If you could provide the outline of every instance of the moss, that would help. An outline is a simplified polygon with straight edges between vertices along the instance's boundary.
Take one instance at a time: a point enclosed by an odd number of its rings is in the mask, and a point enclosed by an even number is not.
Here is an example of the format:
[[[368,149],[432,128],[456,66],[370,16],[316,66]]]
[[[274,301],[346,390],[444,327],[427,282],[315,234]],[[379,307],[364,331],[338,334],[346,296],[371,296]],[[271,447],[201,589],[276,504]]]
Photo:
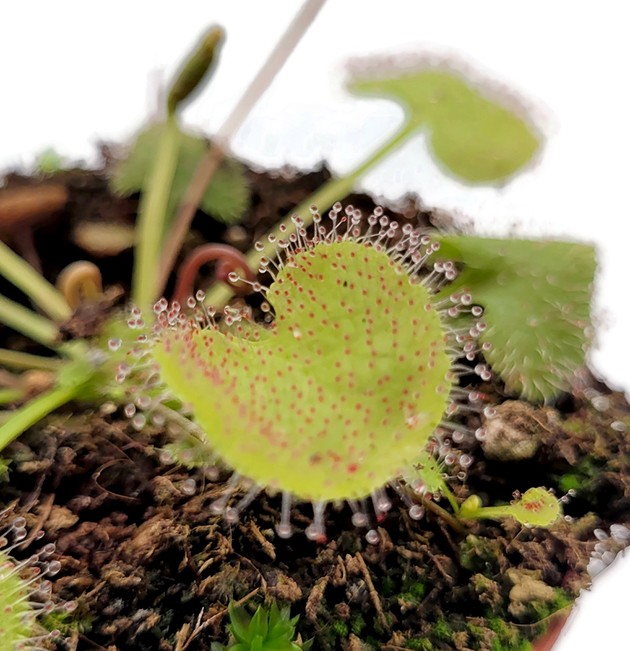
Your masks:
[[[582,485],[580,478],[576,473],[568,473],[561,476],[558,485],[560,489],[564,494],[572,490],[575,491],[579,491]]]
[[[408,578],[403,582],[403,586],[398,598],[403,601],[418,605],[424,598],[427,592],[425,583],[418,580],[412,580]]]
[[[380,636],[385,635],[391,627],[394,621],[394,617],[392,613],[385,612],[385,620],[386,626],[384,627],[379,620],[375,620],[373,624],[374,631]]]
[[[500,542],[494,539],[478,537],[473,535],[468,535],[465,540],[460,543],[460,561],[462,566],[469,571],[480,573],[486,576],[495,574],[497,570],[497,560],[501,555]]]
[[[567,432],[574,435],[583,437],[588,431],[588,424],[584,421],[577,418],[570,418],[565,420],[561,427]]]
[[[480,603],[494,610],[495,609],[499,608],[503,600],[503,598],[499,584],[495,581],[481,574],[477,573],[470,578],[470,584],[479,598]]]
[[[573,604],[574,600],[570,595],[560,588],[554,590],[554,599],[550,602],[533,602],[531,605],[534,617],[539,621],[545,620],[557,612],[569,607]]]
[[[486,620],[487,627],[496,634],[496,638],[492,641],[491,651],[531,651],[531,644],[525,640],[523,640],[517,628],[499,617],[488,617]]]
[[[406,648],[415,651],[433,651],[435,647],[427,638],[414,638],[416,639],[409,640],[406,644]]]
[[[334,620],[331,625],[331,630],[335,637],[344,638],[348,637],[348,626],[346,622],[342,620]]]
[[[491,643],[490,651],[532,651],[532,647],[530,643],[525,640],[521,640],[513,644],[508,644],[507,647],[504,643],[497,639]]]
[[[64,636],[70,636],[76,629],[81,633],[85,633],[91,630],[94,616],[88,615],[83,615],[78,617],[76,611],[72,613],[67,612],[63,609],[59,610],[54,610],[42,616],[40,622],[43,628],[48,631],[59,631]]]
[[[566,492],[570,490],[580,491],[584,491],[593,479],[599,476],[605,464],[605,460],[598,460],[588,455],[580,461],[571,472],[561,475],[558,479],[558,485],[561,491]]]
[[[436,639],[440,641],[451,641],[454,633],[452,628],[444,618],[439,618],[433,626],[431,632]]]
[[[397,591],[397,585],[395,580],[390,576],[384,576],[381,581],[380,586],[380,593],[382,596],[387,598],[395,595]]]
[[[355,635],[359,636],[364,629],[366,625],[366,623],[362,615],[363,614],[359,614],[353,618],[350,625],[351,631]]]

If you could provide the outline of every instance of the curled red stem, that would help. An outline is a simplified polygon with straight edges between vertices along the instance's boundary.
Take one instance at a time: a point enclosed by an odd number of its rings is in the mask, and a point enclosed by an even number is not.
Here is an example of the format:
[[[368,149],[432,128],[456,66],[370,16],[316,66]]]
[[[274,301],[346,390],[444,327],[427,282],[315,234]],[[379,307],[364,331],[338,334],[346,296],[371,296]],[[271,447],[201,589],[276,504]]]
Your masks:
[[[255,281],[255,275],[251,270],[245,257],[242,253],[233,247],[223,244],[205,244],[193,249],[181,265],[177,275],[177,281],[173,299],[183,304],[194,292],[194,283],[200,268],[205,264],[213,261],[217,263],[215,269],[215,278],[228,284],[240,295],[245,295],[251,292],[250,285],[243,283],[232,284],[228,277],[231,272],[236,272],[246,280],[251,282]]]

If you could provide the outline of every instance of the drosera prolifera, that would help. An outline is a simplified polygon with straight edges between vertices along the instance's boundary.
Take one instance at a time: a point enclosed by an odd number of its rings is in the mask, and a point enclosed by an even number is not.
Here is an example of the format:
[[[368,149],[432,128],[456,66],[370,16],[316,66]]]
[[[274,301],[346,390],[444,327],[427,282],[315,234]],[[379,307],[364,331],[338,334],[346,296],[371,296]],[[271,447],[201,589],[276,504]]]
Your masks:
[[[370,526],[369,502],[378,521],[392,506],[385,487],[397,488],[422,474],[416,464],[432,434],[462,408],[480,410],[483,402],[478,392],[459,387],[458,376],[463,373],[490,374],[485,364],[461,365],[461,359],[474,360],[478,352],[477,338],[485,326],[479,319],[482,311],[464,290],[435,302],[432,296],[456,277],[455,265],[431,259],[440,246],[424,231],[390,220],[379,207],[365,219],[357,209],[336,204],[330,213],[328,227],[313,207],[314,232],[307,234],[296,215],[296,232],[276,240],[278,260],[262,259],[260,271],[272,279],[269,286],[242,278],[234,271],[232,281],[250,282],[253,291],[263,295],[261,323],[253,320],[251,308],[226,308],[220,321],[212,309],[204,307],[202,294],[187,300],[185,305],[159,300],[155,307],[155,324],[149,337],[137,310],[130,324],[143,330],[134,354],[150,376],[158,374],[167,393],[190,407],[211,448],[234,473],[223,494],[212,507],[232,523],[263,489],[282,493],[281,518],[276,530],[281,537],[291,536],[290,510],[295,501],[312,502],[314,517],[305,534],[313,540],[325,539],[324,514],[328,503],[347,501],[354,513],[355,526]],[[245,496],[232,505],[231,497],[245,483]],[[149,412],[158,402],[143,395],[143,404]],[[474,319],[462,327],[456,319],[465,313]]]

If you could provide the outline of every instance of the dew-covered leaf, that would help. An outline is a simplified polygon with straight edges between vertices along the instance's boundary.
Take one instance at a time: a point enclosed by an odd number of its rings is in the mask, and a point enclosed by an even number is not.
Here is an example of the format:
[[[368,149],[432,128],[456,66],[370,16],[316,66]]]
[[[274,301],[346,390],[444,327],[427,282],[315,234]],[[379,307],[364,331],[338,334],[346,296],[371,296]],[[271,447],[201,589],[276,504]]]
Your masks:
[[[424,130],[432,154],[445,171],[462,181],[473,183],[501,184],[531,163],[541,146],[541,136],[529,122],[515,100],[503,92],[497,92],[491,83],[472,79],[473,75],[462,72],[447,63],[427,60],[410,71],[408,67],[363,73],[352,80],[349,87],[354,94],[392,99],[404,108],[410,125]]]
[[[560,501],[551,493],[541,486],[529,489],[521,496],[508,505],[484,507],[478,495],[470,495],[462,504],[458,515],[464,519],[482,519],[486,518],[499,520],[510,517],[515,519],[523,525],[533,527],[549,527],[558,520],[562,513]]]
[[[235,160],[225,159],[215,174],[201,201],[201,209],[216,219],[225,223],[233,223],[239,219],[247,207],[249,200],[249,190],[243,166]],[[111,182],[113,190],[117,193],[124,195],[143,190],[159,151],[160,141],[166,125],[162,122],[148,127],[139,133],[126,158],[120,162],[114,171]],[[173,180],[168,207],[168,222],[170,223],[179,205],[200,161],[207,150],[209,144],[205,139],[180,130],[180,142],[177,166]]]
[[[559,500],[545,488],[538,487],[528,489],[521,497],[510,505],[509,510],[509,514],[521,523],[528,526],[547,527],[557,521],[561,514],[561,508]]]
[[[255,329],[225,333],[216,328],[166,330],[154,347],[153,355],[163,380],[178,398],[192,406],[196,419],[216,451],[230,467],[261,486],[288,491],[300,499],[321,501],[361,498],[399,474],[414,462],[445,412],[450,386],[447,377],[451,364],[440,316],[431,306],[429,292],[422,284],[411,282],[405,270],[390,260],[386,252],[351,241],[318,244],[293,256],[278,273],[266,296],[276,312],[274,327],[258,340]]]
[[[462,265],[462,271],[453,285],[448,288],[449,293],[459,288],[469,288],[474,302],[482,306],[487,329],[482,335],[482,341],[490,343],[492,348],[484,353],[493,370],[500,375],[509,390],[533,401],[546,400],[569,388],[573,375],[584,365],[585,356],[591,337],[590,313],[592,288],[596,264],[594,246],[569,242],[498,239],[448,235],[441,238],[440,256]]]
[[[440,494],[444,493],[447,486],[444,474],[444,470],[439,463],[428,450],[423,450],[416,460],[415,476],[420,479],[427,492],[434,494]],[[411,474],[408,479],[409,483],[414,482]]]

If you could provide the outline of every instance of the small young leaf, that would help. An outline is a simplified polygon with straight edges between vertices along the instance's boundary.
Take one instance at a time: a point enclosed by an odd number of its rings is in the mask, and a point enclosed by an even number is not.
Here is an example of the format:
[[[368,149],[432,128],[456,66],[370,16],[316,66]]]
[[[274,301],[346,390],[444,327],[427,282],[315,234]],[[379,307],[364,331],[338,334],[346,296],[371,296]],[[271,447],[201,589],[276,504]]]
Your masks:
[[[545,489],[540,487],[529,489],[522,495],[520,499],[514,502],[509,509],[509,514],[521,523],[528,526],[547,527],[554,523],[561,516],[561,509],[559,500]]]
[[[491,83],[472,81],[470,75],[457,71],[452,64],[428,60],[420,63],[417,68],[411,71],[406,67],[356,77],[350,84],[350,90],[358,94],[392,99],[402,105],[412,126],[424,128],[435,158],[449,172],[460,180],[471,183],[502,183],[532,161],[541,146],[541,137],[529,123],[518,114],[524,111],[513,108],[516,103],[493,91]]]
[[[523,525],[535,527],[550,527],[560,516],[562,511],[560,501],[546,489],[541,487],[529,488],[522,496],[508,505],[483,507],[480,498],[476,495],[472,495],[465,500],[460,507],[459,516],[464,519],[481,519],[488,518],[498,520],[511,517],[515,519]]]
[[[453,285],[448,288],[448,293],[464,287],[470,291],[474,302],[485,308],[484,319],[488,326],[481,339],[491,344],[492,348],[484,353],[492,367],[503,379],[508,389],[531,401],[548,400],[567,388],[576,371],[583,366],[590,337],[590,304],[596,263],[594,247],[584,244],[548,241],[505,240],[462,236],[443,236],[441,240],[440,256],[463,265],[463,269]]]
[[[464,519],[471,518],[476,518],[483,508],[481,498],[477,495],[473,494],[466,499],[460,506],[459,517]]]
[[[213,25],[204,35],[193,51],[189,54],[178,71],[170,87],[167,100],[167,107],[170,114],[174,113],[180,104],[190,100],[191,96],[197,94],[203,82],[209,78],[217,58],[218,52],[224,36],[224,32],[222,28]]]
[[[415,463],[417,475],[428,492],[438,494],[444,491],[446,484],[444,477],[444,472],[437,461],[430,452],[424,450],[419,456]]]
[[[243,166],[238,162],[228,159],[223,162],[206,191],[201,202],[201,208],[216,219],[225,223],[232,223],[239,219],[247,207],[249,200],[249,191]],[[164,122],[150,126],[139,133],[126,159],[120,162],[114,172],[111,183],[113,189],[117,194],[126,195],[143,190],[150,173],[151,167],[157,156],[160,140],[165,126]],[[172,185],[168,207],[168,224],[172,219],[201,159],[208,148],[207,140],[181,130],[178,161]]]

